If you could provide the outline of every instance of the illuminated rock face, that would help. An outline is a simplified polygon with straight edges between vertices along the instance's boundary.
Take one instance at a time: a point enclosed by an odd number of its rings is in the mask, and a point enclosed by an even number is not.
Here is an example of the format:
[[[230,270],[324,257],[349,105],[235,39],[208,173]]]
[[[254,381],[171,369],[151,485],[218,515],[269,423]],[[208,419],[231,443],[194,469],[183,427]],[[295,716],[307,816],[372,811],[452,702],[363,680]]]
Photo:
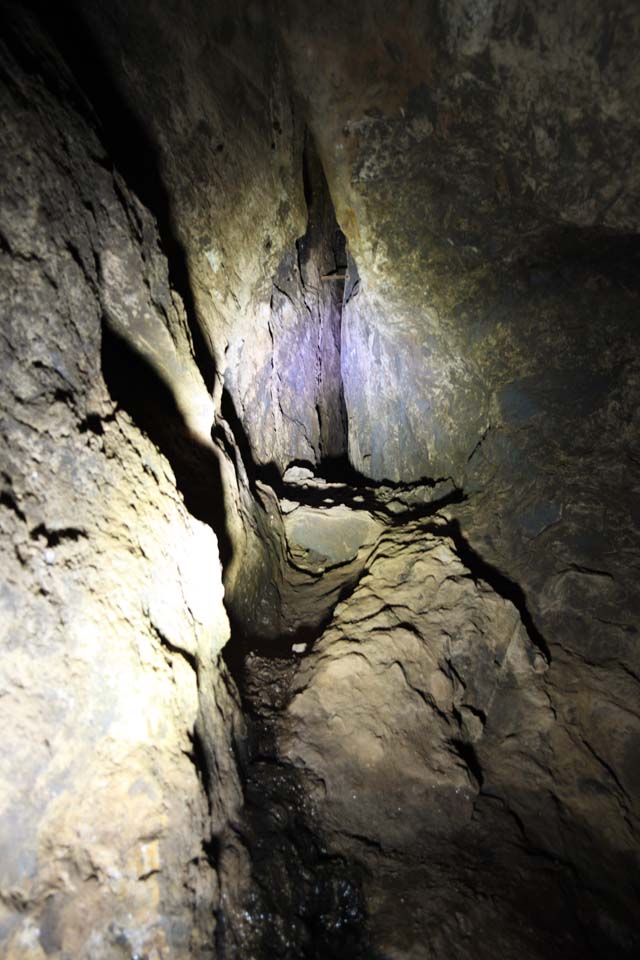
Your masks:
[[[342,363],[352,465],[371,477],[404,480],[452,476],[467,498],[447,508],[478,555],[518,585],[551,655],[545,685],[555,716],[551,751],[537,758],[541,767],[555,772],[522,824],[528,834],[539,818],[548,826],[542,849],[564,850],[587,886],[626,905],[606,921],[620,952],[638,950],[628,922],[617,924],[637,895],[638,767],[638,586],[630,573],[640,552],[638,509],[638,235],[640,216],[637,168],[630,161],[639,131],[636,105],[640,78],[631,45],[639,30],[637,3],[617,3],[615,18],[598,3],[582,4],[579,15],[558,3],[400,3],[390,18],[380,3],[350,4],[337,37],[328,33],[322,4],[290,5],[284,34],[310,127],[314,132],[337,214],[360,273],[360,289],[344,309]],[[530,777],[513,774],[524,794]],[[531,746],[522,742],[523,755],[536,755]]]
[[[312,140],[307,134],[303,150],[302,165],[307,211],[307,230],[284,255],[274,277],[269,310],[268,339],[259,353],[251,341],[243,344],[242,351],[229,357],[224,380],[231,400],[247,434],[253,456],[259,464],[272,463],[282,474],[291,463],[302,461],[314,465],[347,457],[347,423],[342,377],[342,318],[347,266],[347,255],[344,237],[338,226],[323,171]]]
[[[301,665],[291,683],[289,703],[277,728],[279,750],[307,782],[330,854],[362,865],[373,948],[403,957],[440,956],[444,942],[456,942],[456,956],[494,957],[496,942],[535,957],[562,924],[562,909],[549,909],[546,927],[522,935],[520,928],[531,921],[530,896],[563,901],[553,871],[538,871],[535,881],[527,873],[513,829],[514,814],[532,830],[531,843],[545,845],[548,824],[535,821],[541,794],[550,788],[536,772],[535,757],[552,756],[554,717],[544,687],[546,660],[526,632],[515,606],[485,583],[473,580],[441,522],[409,523],[383,533],[354,592],[336,608],[332,622]],[[466,946],[455,915],[462,911],[476,937]],[[521,886],[505,881],[523,867]]]
[[[153,220],[111,167],[97,136],[74,110],[52,97],[42,79],[23,71],[4,48],[1,61],[16,85],[3,90],[1,235],[2,367],[1,377],[2,551],[0,694],[0,954],[13,960],[65,957],[83,958],[212,956],[220,887],[206,844],[221,829],[240,796],[230,745],[236,707],[227,691],[218,655],[229,635],[214,531],[186,510],[170,462],[111,397],[101,371],[101,343],[110,324],[175,396],[176,417],[195,446],[204,443],[212,422],[212,405],[191,354],[182,305],[170,288]],[[65,77],[53,62],[49,76]],[[216,787],[207,777],[217,768]]]
[[[255,745],[247,782],[244,831],[255,868],[247,912],[229,915],[244,956],[268,942],[275,953],[290,947],[293,956],[344,957],[396,956],[412,960],[427,956],[492,959],[498,952],[537,960],[554,955],[559,942],[566,958],[634,956],[637,941],[634,925],[635,854],[628,849],[628,823],[612,815],[613,775],[602,776],[602,754],[590,748],[601,731],[580,724],[589,677],[568,688],[566,667],[551,655],[527,611],[522,593],[469,549],[445,506],[416,522],[396,501],[385,522],[385,500],[360,487],[382,528],[354,582],[348,580],[329,624],[298,663],[250,656],[246,661],[245,693],[253,715]],[[631,734],[628,726],[610,744],[606,755],[628,771],[617,747]],[[602,697],[598,704],[605,730],[608,706]],[[307,522],[307,543],[318,532]],[[616,699],[631,687],[618,686]]]

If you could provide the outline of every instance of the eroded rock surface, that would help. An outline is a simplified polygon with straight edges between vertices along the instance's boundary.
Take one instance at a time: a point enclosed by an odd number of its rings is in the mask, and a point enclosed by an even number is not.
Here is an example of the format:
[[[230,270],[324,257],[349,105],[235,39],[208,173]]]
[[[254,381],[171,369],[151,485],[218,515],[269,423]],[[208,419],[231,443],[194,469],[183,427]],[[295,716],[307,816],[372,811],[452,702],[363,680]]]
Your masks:
[[[51,47],[28,19],[2,45],[3,92],[0,285],[3,320],[0,525],[2,536],[0,718],[3,734],[0,768],[0,953],[11,960],[213,956],[220,883],[208,847],[241,799],[231,744],[239,714],[219,654],[229,635],[216,537],[211,526],[187,511],[170,462],[111,395],[131,373],[126,357],[138,356],[134,374],[146,373],[147,400],[184,427],[184,442],[196,450],[211,443],[212,404],[194,360],[182,303],[170,287],[153,220],[113,169],[90,119],[71,106],[81,95]],[[28,69],[34,49],[41,59],[40,73]]]
[[[636,571],[640,554],[638,309],[638,4],[512,0],[411,3],[354,0],[331,11],[319,3],[77,1],[68,19],[51,6],[7,1],[2,60],[3,100],[0,260],[3,321],[0,521],[3,541],[3,642],[0,943],[12,960],[213,957],[576,958],[637,956],[640,717]],[[233,687],[218,655],[228,636],[218,548],[235,636],[226,653],[241,679],[251,735],[245,739]]]
[[[295,816],[333,870],[341,863],[364,899],[354,942],[335,940],[332,955],[347,956],[358,948],[363,956],[493,958],[497,949],[533,958],[632,956],[636,948],[633,920],[634,869],[627,853],[632,834],[625,836],[609,817],[610,794],[604,783],[597,801],[583,786],[587,778],[603,783],[597,755],[587,765],[581,753],[569,747],[576,734],[557,687],[563,668],[550,664],[537,636],[529,632],[518,607],[461,559],[455,535],[444,516],[387,528],[371,552],[357,585],[336,608],[332,621],[292,675],[290,666],[275,672],[258,659],[247,660],[247,687],[262,731],[266,712],[271,739],[256,749],[249,779],[265,768],[295,787],[301,800],[283,800],[280,842],[287,843]],[[264,925],[273,939],[274,955],[288,955],[279,934],[278,908],[272,904]],[[287,867],[277,860],[266,875],[259,869],[260,884],[279,883]],[[291,956],[304,955],[304,935],[294,927],[289,931]],[[320,910],[306,889],[293,915]],[[247,809],[248,817],[265,817],[264,798]]]

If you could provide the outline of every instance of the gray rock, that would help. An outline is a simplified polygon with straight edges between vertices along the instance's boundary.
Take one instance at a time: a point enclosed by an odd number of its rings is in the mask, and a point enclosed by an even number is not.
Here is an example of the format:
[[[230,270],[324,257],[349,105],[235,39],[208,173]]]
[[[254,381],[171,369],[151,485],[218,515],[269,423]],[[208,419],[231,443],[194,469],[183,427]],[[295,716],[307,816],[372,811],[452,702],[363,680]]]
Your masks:
[[[356,559],[361,548],[373,545],[381,531],[381,524],[365,511],[353,511],[344,505],[340,506],[317,509],[301,506],[292,512],[287,513],[284,520],[284,529],[289,549],[296,565],[313,572],[320,572]]]

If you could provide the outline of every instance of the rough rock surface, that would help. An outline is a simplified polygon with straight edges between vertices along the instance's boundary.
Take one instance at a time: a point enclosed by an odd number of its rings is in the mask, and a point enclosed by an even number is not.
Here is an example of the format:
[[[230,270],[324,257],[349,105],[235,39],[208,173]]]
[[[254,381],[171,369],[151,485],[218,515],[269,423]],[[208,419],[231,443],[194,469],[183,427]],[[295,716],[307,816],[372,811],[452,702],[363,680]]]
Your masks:
[[[294,78],[306,107],[340,223],[359,266],[360,289],[345,309],[343,321],[343,381],[350,423],[349,446],[353,466],[374,477],[463,476],[465,462],[492,419],[491,398],[504,384],[523,376],[508,363],[524,351],[530,363],[541,369],[551,356],[560,368],[563,354],[601,321],[578,306],[540,316],[532,330],[522,301],[546,297],[566,267],[562,295],[571,295],[585,280],[570,272],[582,241],[608,233],[623,238],[638,231],[640,212],[639,174],[632,160],[639,131],[636,105],[640,81],[634,55],[640,21],[634,0],[619,0],[605,7],[593,0],[575,8],[554,1],[500,0],[395,4],[393,17],[382,0],[345,7],[339,31],[327,31],[326,9],[322,3],[290,4],[282,24]],[[580,333],[571,332],[573,311],[581,316]],[[569,339],[562,354],[557,354],[556,338]],[[554,252],[550,267],[539,263]]]
[[[337,957],[629,957],[637,955],[640,746],[638,615],[640,376],[638,365],[638,5],[632,0],[563,4],[553,0],[430,0],[424,3],[353,0],[330,10],[322,3],[76,1],[67,19],[52,5],[6,2],[14,28],[4,31],[0,262],[3,321],[0,521],[3,553],[2,764],[0,942],[10,957],[232,956]],[[224,567],[227,606],[236,630],[230,663],[251,647],[287,658],[248,657],[243,692],[253,728],[242,760],[244,812],[233,753],[238,715],[218,654],[227,634],[214,529]],[[346,450],[359,485],[354,491],[303,472]],[[42,37],[25,13],[41,6]],[[323,634],[294,674],[294,657]]]
[[[609,816],[611,798],[629,809],[619,784],[602,776],[601,761],[594,750],[587,764],[576,746],[575,720],[558,703],[554,671],[516,606],[463,562],[444,518],[394,526],[381,536],[354,591],[336,609],[332,622],[297,670],[289,686],[287,706],[276,722],[277,757],[295,768],[314,809],[314,830],[329,854],[350,864],[362,881],[373,955],[400,957],[492,957],[501,952],[533,958],[631,956],[637,948],[633,917],[636,888],[635,860],[628,855],[634,832]],[[600,784],[599,794],[584,788],[588,781]]]
[[[351,463],[369,476],[399,479],[452,476],[465,498],[447,509],[460,547],[522,599],[551,662],[545,685],[557,718],[548,766],[559,788],[539,793],[540,820],[563,841],[545,844],[574,862],[592,889],[606,888],[627,905],[637,896],[640,660],[637,641],[638,475],[638,240],[637,97],[640,78],[633,49],[640,27],[637,4],[623,0],[610,5],[541,3],[462,0],[456,3],[398,4],[390,18],[383,3],[350,3],[338,33],[328,33],[322,4],[291,5],[283,32],[338,215],[360,274],[359,289],[344,308],[342,360]]]
[[[259,464],[274,464],[282,473],[292,462],[301,461],[315,465],[344,457],[347,452],[347,423],[342,381],[342,308],[345,291],[347,260],[344,237],[337,224],[325,177],[312,140],[307,134],[301,161],[307,207],[307,223],[304,235],[297,239],[294,249],[286,251],[274,277],[269,316],[269,341],[257,352],[254,338],[244,346],[235,368],[229,358],[225,381],[250,444],[253,456]]]
[[[362,546],[373,544],[380,529],[371,516],[363,513],[355,514],[346,507],[329,507],[323,510],[301,506],[287,513],[284,524],[289,548],[298,565],[302,565],[307,569],[323,571],[349,562],[355,558]]]
[[[272,321],[273,282],[279,270],[297,269],[295,241],[305,233],[307,216],[302,173],[304,125],[297,116],[270,6],[247,0],[227,0],[214,6],[202,0],[181,0],[170,7],[119,0],[110,5],[75,3],[77,39],[92,46],[103,70],[96,80],[92,66],[67,43],[76,70],[102,107],[115,145],[137,169],[137,184],[164,213],[162,231],[172,240],[173,261],[181,260],[181,281],[191,294],[202,341],[199,357],[207,383],[213,383],[218,410],[226,384],[225,417],[248,415],[244,428],[253,443],[253,456],[262,463],[310,453],[301,431],[317,418],[315,406],[289,390],[286,398],[294,408],[281,410],[277,401],[278,381],[270,375],[274,355],[313,364],[310,370],[300,370],[296,385],[302,395],[315,387],[316,344],[306,353],[298,329],[308,313],[300,301],[281,319],[285,306],[276,302]],[[119,137],[123,112],[132,137],[144,158],[132,158],[130,149],[122,150]],[[295,420],[301,408],[304,412],[302,425]],[[287,371],[279,367],[274,373],[283,377]]]
[[[0,195],[0,296],[2,317],[0,462],[2,551],[0,697],[0,953],[9,960],[212,957],[220,886],[208,846],[241,798],[231,749],[236,708],[218,654],[229,636],[216,539],[211,527],[187,511],[170,463],[109,392],[130,375],[126,356],[134,354],[154,391],[149,400],[162,408],[163,390],[172,396],[174,422],[183,422],[192,447],[209,443],[213,406],[195,365],[181,301],[170,287],[153,220],[116,173],[86,114],[86,102],[46,40],[25,20],[1,50],[3,72]],[[31,69],[33,54],[40,58],[40,70]]]
[[[63,25],[53,14],[46,20],[81,86],[97,109],[110,152],[139,196],[156,215],[174,283],[187,308],[198,366],[206,385],[212,389],[216,418],[216,438],[226,453],[218,465],[221,486],[217,523],[223,557],[227,606],[234,624],[271,638],[281,631],[277,583],[272,568],[268,517],[255,501],[256,464],[284,469],[296,457],[316,461],[321,435],[317,411],[318,331],[310,326],[296,246],[308,227],[303,178],[304,121],[295,111],[292,91],[270,7],[247,0],[210,4],[201,0],[182,0],[170,6],[117,0],[107,7],[98,3],[73,2],[74,20]]]

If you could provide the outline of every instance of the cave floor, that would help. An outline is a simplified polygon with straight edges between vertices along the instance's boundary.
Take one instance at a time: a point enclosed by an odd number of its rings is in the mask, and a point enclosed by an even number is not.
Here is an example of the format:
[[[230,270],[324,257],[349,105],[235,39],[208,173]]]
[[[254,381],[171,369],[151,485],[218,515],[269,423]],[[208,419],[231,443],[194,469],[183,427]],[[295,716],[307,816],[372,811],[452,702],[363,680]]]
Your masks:
[[[567,850],[570,844],[547,814],[549,798],[562,793],[550,767],[554,743],[554,711],[547,687],[548,658],[535,631],[529,632],[519,593],[507,590],[461,541],[449,507],[463,498],[449,483],[400,487],[328,483],[294,469],[278,493],[289,559],[281,587],[287,630],[275,640],[249,649],[237,675],[250,728],[244,767],[245,808],[235,829],[251,855],[253,881],[245,909],[228,924],[240,957],[493,958],[499,954],[528,958],[613,956],[592,927],[599,892],[585,888]]]

